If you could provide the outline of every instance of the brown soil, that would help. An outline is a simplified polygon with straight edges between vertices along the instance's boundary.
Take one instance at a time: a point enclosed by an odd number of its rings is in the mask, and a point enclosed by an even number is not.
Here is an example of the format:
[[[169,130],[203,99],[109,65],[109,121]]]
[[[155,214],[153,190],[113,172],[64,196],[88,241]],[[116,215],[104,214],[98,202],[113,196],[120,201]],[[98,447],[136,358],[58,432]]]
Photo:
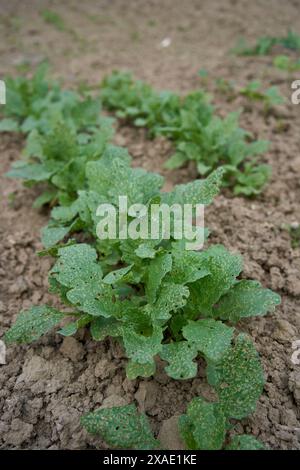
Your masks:
[[[182,92],[198,87],[197,70],[205,67],[209,72],[206,87],[213,92],[220,115],[244,105],[240,123],[256,136],[271,140],[270,150],[265,158],[273,167],[272,180],[262,195],[255,199],[233,198],[225,191],[206,212],[206,223],[212,230],[211,242],[220,242],[230,249],[241,252],[245,261],[244,276],[259,280],[282,295],[282,306],[266,317],[242,322],[240,328],[250,332],[260,353],[265,369],[266,385],[255,414],[237,425],[237,431],[252,433],[273,449],[300,449],[300,367],[291,363],[292,341],[299,339],[300,249],[291,249],[289,234],[280,228],[282,224],[300,221],[299,204],[300,193],[299,108],[290,103],[290,84],[297,76],[288,76],[274,68],[270,57],[238,58],[227,53],[240,35],[254,39],[263,34],[280,35],[290,28],[300,32],[299,4],[297,0],[283,3],[279,0],[266,1],[206,0],[96,1],[9,1],[0,0],[0,23],[1,77],[8,73],[19,74],[26,63],[29,70],[46,57],[52,65],[52,74],[63,78],[69,87],[84,80],[94,84],[114,68],[132,70],[136,77],[144,79],[159,88],[167,88]],[[184,411],[187,401],[199,394],[209,397],[212,393],[205,383],[202,364],[197,379],[181,382],[170,379],[160,370],[154,379],[127,381],[124,371],[125,360],[122,348],[110,341],[95,344],[83,330],[74,338],[64,339],[54,333],[29,346],[9,347],[7,355],[7,364],[0,366],[0,448],[69,448],[106,447],[102,440],[90,436],[80,427],[79,416],[98,407],[135,402],[148,414],[155,431],[170,448],[178,446],[171,417]],[[56,300],[47,293],[47,272],[51,261],[37,256],[36,251],[40,249],[39,230],[47,221],[48,213],[35,211],[31,206],[37,190],[24,188],[17,182],[2,178],[1,183],[1,197],[0,316],[1,334],[8,328],[21,308]],[[266,87],[277,83],[288,102],[267,118],[259,106],[238,98],[231,102],[215,88],[215,78],[231,79],[240,87],[251,79],[260,79]],[[150,142],[145,131],[120,126],[115,142],[129,147],[135,164],[150,170],[161,171],[162,164],[170,153],[171,145],[160,139]],[[1,155],[1,172],[8,169],[12,161],[18,159],[23,144],[22,139],[2,134],[0,143]],[[58,12],[65,20],[66,30],[62,32],[44,21],[38,12],[48,7]],[[192,167],[171,173],[164,171],[167,188],[175,183],[189,180],[196,175]],[[171,45],[163,50],[159,45],[165,37],[171,37]]]

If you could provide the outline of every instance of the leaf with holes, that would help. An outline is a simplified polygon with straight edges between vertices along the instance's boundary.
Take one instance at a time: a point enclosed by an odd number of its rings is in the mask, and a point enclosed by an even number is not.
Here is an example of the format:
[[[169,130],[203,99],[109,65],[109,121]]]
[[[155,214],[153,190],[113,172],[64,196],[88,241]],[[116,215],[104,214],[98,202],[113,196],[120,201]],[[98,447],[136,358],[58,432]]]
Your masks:
[[[201,319],[197,321],[190,321],[182,330],[184,338],[186,338],[190,344],[194,345],[198,351],[202,353],[208,361],[219,361],[230,347],[232,338],[233,338],[234,329],[223,324],[222,322],[211,319]]]
[[[93,434],[99,435],[111,446],[115,448],[147,450],[157,448],[159,444],[154,437],[146,416],[138,413],[134,405],[127,405],[118,407],[99,409],[92,413],[88,413],[81,418],[81,422],[87,431]]]
[[[165,370],[168,375],[174,379],[180,380],[184,380],[192,378],[197,375],[197,364],[193,361],[197,356],[198,352],[196,346],[186,341],[182,341],[164,345],[160,353],[160,357],[165,361],[169,362],[169,365],[165,367]]]
[[[152,362],[141,364],[131,361],[128,362],[126,368],[126,375],[128,379],[133,380],[137,378],[138,377],[149,377],[155,374],[156,366],[154,359]]]
[[[58,325],[65,316],[65,314],[52,307],[46,305],[44,306],[32,307],[28,310],[21,312],[13,326],[7,332],[4,337],[6,343],[8,344],[13,342],[22,343],[29,343],[36,340],[49,331],[55,326]]]
[[[265,447],[261,442],[254,438],[254,436],[244,434],[242,435],[237,435],[233,436],[229,444],[227,445],[225,449],[228,450],[265,450]]]
[[[128,326],[123,328],[123,340],[125,349],[128,356],[133,361],[139,364],[146,364],[153,361],[153,357],[159,353],[162,349],[163,332],[162,328],[158,326],[154,326],[152,331],[149,335],[145,335],[137,333],[132,327]]]
[[[279,295],[268,289],[264,289],[258,281],[242,280],[236,284],[219,300],[218,304],[214,306],[214,316],[226,320],[234,322],[238,321],[241,318],[260,315],[264,315],[268,312],[274,310],[277,305],[279,305],[281,300]]]
[[[176,311],[184,307],[187,301],[189,294],[189,289],[185,286],[169,282],[167,283],[162,283],[156,302],[153,304],[147,304],[147,313],[150,315],[154,322],[165,323],[171,316],[171,312]]]
[[[202,397],[197,397],[190,402],[188,406],[186,415],[180,416],[179,421],[179,432],[190,450],[216,450],[221,449],[225,439],[226,425],[226,418],[219,403],[212,403],[205,401]]]
[[[210,275],[210,271],[205,267],[203,267],[203,255],[199,252],[188,251],[180,249],[177,249],[172,252],[173,260],[172,265],[172,269],[166,279],[167,281],[170,280],[179,284],[187,284],[192,283],[200,279]]]
[[[103,283],[102,276],[102,269],[100,265],[97,261],[97,254],[95,249],[86,244],[76,244],[62,248],[58,250],[58,260],[50,272],[50,279],[52,278],[63,287],[64,296],[70,303],[78,308],[82,311],[91,315],[108,317],[111,316],[111,311],[110,306],[113,307],[113,300],[111,294],[111,289],[108,285]]]
[[[206,269],[210,274],[205,276],[193,283],[191,288],[192,292],[190,296],[190,301],[187,302],[187,309],[191,310],[191,315],[194,314],[200,313],[207,316],[213,316],[213,307],[219,300],[236,282],[236,278],[240,273],[242,269],[242,260],[240,255],[235,255],[229,252],[221,245],[210,246],[206,251],[201,253],[202,259],[202,269]]]
[[[156,300],[158,291],[162,281],[166,274],[171,271],[172,265],[172,256],[168,253],[164,253],[162,254],[158,254],[149,264],[146,283],[146,293],[150,303],[154,302]]]
[[[217,363],[208,360],[207,375],[208,381],[216,390],[218,394],[221,407],[225,415],[230,418],[241,419],[254,411],[258,399],[263,390],[264,378],[262,367],[257,353],[250,339],[245,334],[240,334],[236,339],[234,345],[226,352],[221,361]]]

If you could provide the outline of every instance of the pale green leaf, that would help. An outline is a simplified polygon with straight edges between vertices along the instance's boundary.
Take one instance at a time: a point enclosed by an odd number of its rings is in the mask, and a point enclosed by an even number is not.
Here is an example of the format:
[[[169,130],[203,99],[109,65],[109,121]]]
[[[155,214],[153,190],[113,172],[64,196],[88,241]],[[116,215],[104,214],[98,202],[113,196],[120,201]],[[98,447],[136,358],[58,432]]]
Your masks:
[[[222,166],[209,175],[206,179],[202,180],[196,180],[190,183],[180,185],[176,186],[174,190],[164,197],[166,203],[172,204],[176,203],[181,204],[202,204],[207,205],[211,203],[214,198],[219,192],[224,172]]]
[[[180,309],[184,307],[187,301],[189,295],[189,291],[188,287],[170,282],[166,283],[163,283],[157,296],[157,300],[152,304],[147,305],[147,312],[155,322],[160,321],[166,322],[171,316],[171,312],[175,312]]]
[[[147,336],[140,334],[135,331],[130,327],[123,327],[123,340],[125,349],[128,357],[134,362],[141,364],[145,364],[153,361],[153,357],[159,353],[162,349],[163,331],[161,327],[155,326],[154,325],[152,333]]]
[[[209,383],[216,389],[223,412],[229,418],[241,419],[254,411],[256,406],[257,401],[262,392],[264,383],[264,377],[262,367],[257,353],[252,342],[246,335],[240,334],[236,339],[234,344],[226,353],[218,363],[208,361],[207,376]]]
[[[27,181],[34,181],[38,182],[47,180],[53,175],[53,171],[47,169],[43,164],[35,163],[36,164],[23,162],[19,161],[12,165],[12,169],[7,172],[5,176],[12,178],[23,179]]]
[[[0,121],[0,132],[15,132],[19,131],[19,126],[17,121],[11,118],[5,118],[1,120]]]
[[[187,304],[187,310],[193,316],[204,314],[209,316],[213,316],[213,307],[219,300],[236,282],[236,278],[242,270],[242,259],[240,255],[235,255],[230,253],[221,245],[216,245],[209,248],[205,251],[201,253],[202,261],[202,269],[206,269],[210,274],[198,280],[190,286],[190,300]]]
[[[165,370],[168,375],[174,379],[179,380],[184,380],[192,378],[197,375],[197,364],[193,361],[198,355],[197,347],[193,344],[186,341],[182,341],[164,345],[162,350],[160,353],[160,357],[165,361],[169,362],[169,365],[165,367]]]
[[[190,402],[187,409],[187,414],[180,417],[179,420],[179,430],[182,437],[190,450],[217,450],[221,449],[225,438],[226,426],[226,418],[219,404],[220,403],[212,403],[205,401],[202,397],[197,397]]]
[[[108,318],[98,317],[91,322],[91,327],[90,327],[92,338],[97,341],[101,341],[110,336],[115,337],[122,336],[122,331],[123,325],[119,322],[113,318]]]
[[[265,446],[253,436],[244,434],[242,435],[237,435],[233,436],[230,442],[225,448],[227,450],[265,450]]]
[[[107,444],[113,447],[127,449],[152,449],[158,447],[158,442],[154,437],[147,419],[144,414],[138,414],[135,405],[126,405],[124,406],[99,409],[82,417],[81,422],[88,432],[99,435],[104,439]]]
[[[167,253],[162,253],[164,254],[159,254],[149,263],[146,284],[146,291],[148,298],[151,303],[156,300],[157,292],[165,275],[171,270],[172,266],[172,258],[171,254]]]
[[[82,328],[92,322],[93,317],[89,315],[83,315],[75,321],[73,321],[69,323],[59,330],[58,333],[64,336],[71,336],[75,334],[80,328]]]
[[[152,362],[141,364],[131,361],[128,362],[126,366],[126,375],[129,380],[133,380],[137,378],[138,377],[149,377],[155,374],[156,366],[154,359]]]
[[[211,361],[219,361],[230,347],[232,338],[233,338],[234,329],[223,324],[222,322],[211,319],[201,319],[197,321],[189,321],[188,325],[184,326],[182,330],[184,338],[186,338],[190,344],[194,344],[198,351],[202,353],[205,357],[207,359]]]
[[[65,314],[52,307],[46,305],[44,306],[31,307],[29,310],[23,311],[18,316],[16,321],[13,325],[7,332],[4,337],[4,339],[7,344],[15,342],[20,343],[29,343],[36,340],[49,331],[55,326],[59,324],[64,317]]]
[[[241,280],[235,285],[219,300],[218,304],[214,306],[214,316],[218,317],[224,320],[235,322],[242,318],[261,315],[264,315],[268,312],[272,312],[281,301],[280,296],[268,289],[262,287],[259,282],[250,280]]]
[[[132,269],[133,265],[130,265],[123,268],[117,269],[119,270],[112,271],[106,275],[103,279],[103,282],[106,284],[114,284],[122,280],[127,273]]]

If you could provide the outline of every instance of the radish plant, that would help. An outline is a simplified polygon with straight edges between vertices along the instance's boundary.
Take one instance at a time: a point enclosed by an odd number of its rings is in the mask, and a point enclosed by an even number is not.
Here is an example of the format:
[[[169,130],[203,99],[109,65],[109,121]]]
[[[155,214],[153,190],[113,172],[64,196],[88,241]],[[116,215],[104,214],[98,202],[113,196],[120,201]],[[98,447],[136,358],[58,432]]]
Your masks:
[[[74,91],[62,90],[58,83],[53,83],[46,80],[46,65],[41,65],[31,80],[21,77],[6,80],[7,90],[7,104],[3,109],[5,116],[0,123],[0,131],[10,131],[21,132],[27,135],[27,143],[21,160],[14,163],[7,176],[21,179],[28,184],[48,183],[48,188],[34,204],[38,207],[47,203],[54,204],[57,200],[62,202],[72,200],[80,188],[84,189],[86,162],[100,157],[107,143],[113,136],[112,119],[100,115],[101,108],[99,99],[93,99],[88,96],[82,97]]]
[[[189,160],[193,160],[201,177],[205,175],[222,164],[226,171],[223,181],[223,185],[233,187],[234,194],[243,194],[248,196],[259,193],[268,180],[270,173],[270,166],[258,163],[258,156],[267,150],[269,142],[261,140],[254,141],[250,133],[239,127],[238,122],[239,113],[233,112],[223,119],[215,115],[209,96],[202,91],[195,91],[182,98],[171,92],[156,92],[148,85],[140,81],[134,81],[129,73],[115,72],[103,81],[101,88],[101,96],[103,103],[108,109],[117,111],[116,115],[121,118],[130,120],[134,125],[148,128],[152,136],[162,135],[173,141],[175,146],[175,152],[167,162],[166,167],[170,169],[175,169],[181,167]],[[272,89],[267,103],[275,99]]]

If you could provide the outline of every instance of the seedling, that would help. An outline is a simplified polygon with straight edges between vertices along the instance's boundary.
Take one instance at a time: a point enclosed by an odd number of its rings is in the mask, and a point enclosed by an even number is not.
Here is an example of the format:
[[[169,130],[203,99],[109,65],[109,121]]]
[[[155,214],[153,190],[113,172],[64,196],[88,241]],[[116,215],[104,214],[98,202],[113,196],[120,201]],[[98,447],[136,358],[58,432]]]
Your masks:
[[[217,90],[221,93],[227,95],[227,96],[230,100],[234,98],[235,94],[235,85],[233,81],[222,78],[217,78],[215,81],[215,85]]]
[[[275,45],[279,45],[287,49],[295,51],[300,51],[300,36],[296,33],[292,31],[289,31],[286,36],[278,37],[264,36],[259,38],[254,46],[249,46],[244,38],[240,39],[237,46],[231,51],[237,55],[245,56],[262,55],[260,56],[271,54],[272,50]]]
[[[284,103],[284,97],[280,93],[277,87],[273,86],[264,91],[260,90],[262,86],[260,80],[255,80],[248,83],[244,88],[240,89],[240,94],[247,97],[249,99],[255,101],[260,101],[263,103],[265,112],[267,112],[274,106]]]
[[[46,23],[48,23],[54,26],[57,30],[61,31],[65,31],[66,29],[65,23],[62,17],[56,12],[51,10],[46,9],[41,12],[41,14]]]
[[[273,64],[278,68],[278,69],[290,72],[291,73],[300,70],[300,61],[299,59],[295,61],[291,57],[284,55],[279,55],[274,58]]]
[[[276,39],[272,37],[264,36],[266,37],[259,37],[255,45],[253,46],[248,45],[245,39],[241,38],[231,52],[237,55],[242,56],[246,56],[261,55],[259,56],[267,55],[270,53],[273,47],[276,43]]]
[[[295,222],[291,224],[283,224],[282,228],[288,231],[290,235],[291,239],[291,244],[294,249],[299,247],[300,245],[300,224],[297,222]]]

